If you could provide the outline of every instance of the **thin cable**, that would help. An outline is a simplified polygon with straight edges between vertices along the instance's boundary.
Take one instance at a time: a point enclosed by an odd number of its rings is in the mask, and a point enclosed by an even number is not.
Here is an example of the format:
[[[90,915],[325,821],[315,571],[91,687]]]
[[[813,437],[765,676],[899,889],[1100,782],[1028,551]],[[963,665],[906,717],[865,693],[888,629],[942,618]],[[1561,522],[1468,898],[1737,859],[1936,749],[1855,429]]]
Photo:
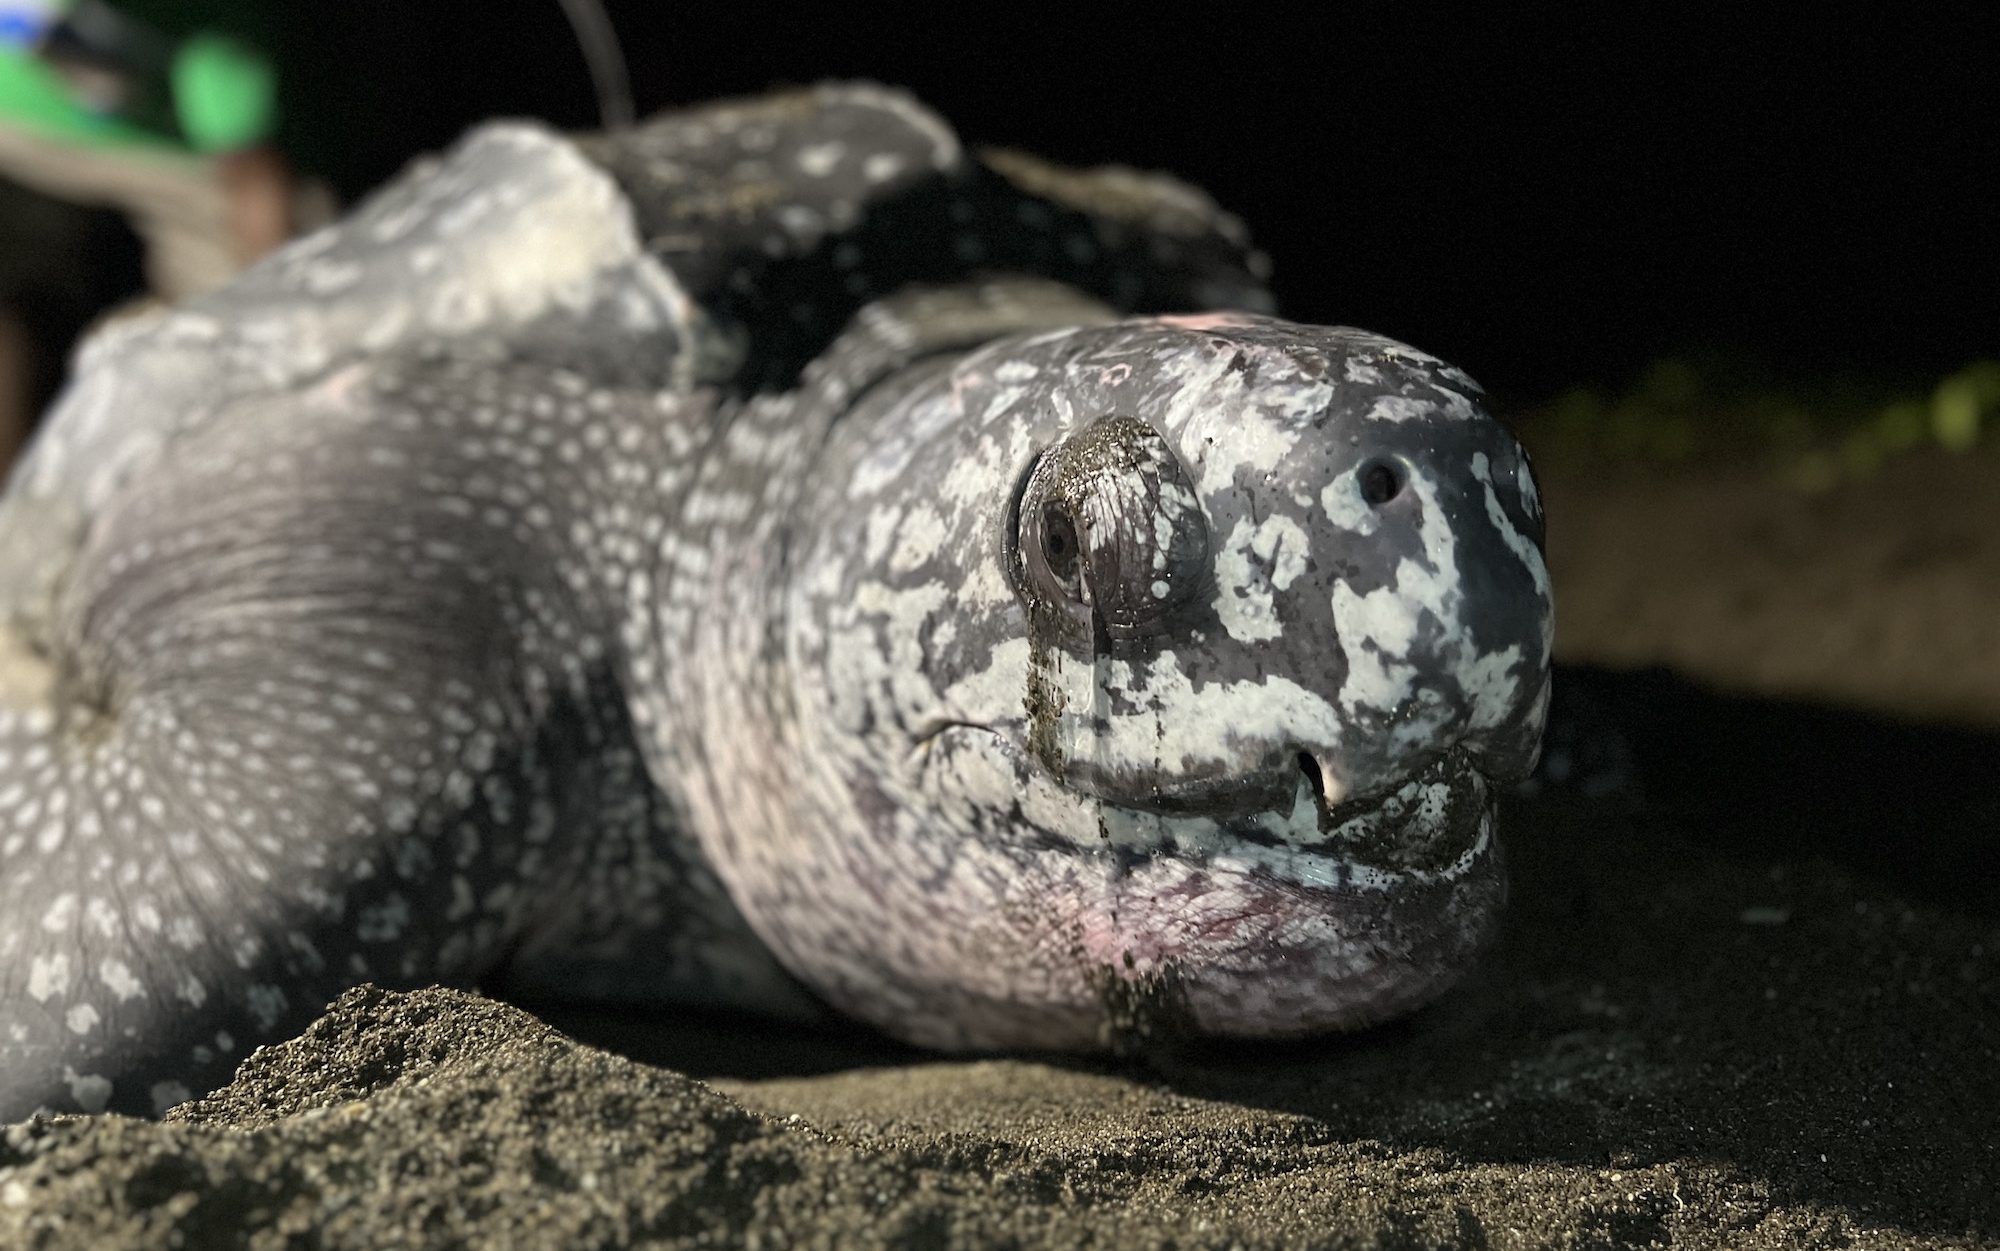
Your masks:
[[[597,100],[601,124],[609,131],[630,126],[634,120],[634,108],[627,67],[615,28],[602,4],[595,0],[558,0],[583,54]]]

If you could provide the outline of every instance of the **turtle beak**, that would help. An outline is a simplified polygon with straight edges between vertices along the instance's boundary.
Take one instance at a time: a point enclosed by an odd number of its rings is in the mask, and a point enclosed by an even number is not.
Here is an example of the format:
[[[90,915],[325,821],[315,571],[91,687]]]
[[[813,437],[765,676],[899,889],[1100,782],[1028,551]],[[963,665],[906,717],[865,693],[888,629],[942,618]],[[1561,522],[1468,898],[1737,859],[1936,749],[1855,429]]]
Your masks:
[[[1322,811],[1344,801],[1351,794],[1351,788],[1331,757],[1302,750],[1297,756],[1297,763]]]

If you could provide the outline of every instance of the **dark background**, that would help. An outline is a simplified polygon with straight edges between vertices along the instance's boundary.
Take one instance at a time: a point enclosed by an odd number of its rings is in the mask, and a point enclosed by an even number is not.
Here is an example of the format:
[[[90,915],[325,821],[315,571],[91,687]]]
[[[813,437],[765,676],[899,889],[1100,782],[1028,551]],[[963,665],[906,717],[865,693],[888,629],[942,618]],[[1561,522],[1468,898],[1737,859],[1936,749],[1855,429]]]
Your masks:
[[[966,5],[870,8],[607,0],[625,47],[640,111],[834,76],[866,76],[910,87],[975,143],[1014,145],[1077,164],[1114,161],[1178,172],[1242,215],[1273,258],[1283,310],[1300,320],[1360,323],[1459,361],[1505,398],[1528,403],[1575,384],[1618,387],[1664,356],[1718,356],[1787,378],[1844,374],[1917,384],[2000,349],[2000,209],[1984,184],[2000,174],[2000,16],[1917,5],[1775,6],[1602,5],[1558,17],[1528,6],[1436,6],[1378,3],[1213,6],[1197,21],[1183,7]],[[289,149],[351,197],[483,116],[532,113],[571,127],[593,124],[596,104],[575,42],[557,4],[342,0],[341,4],[236,6],[282,63]],[[132,4],[164,16],[202,6]]]

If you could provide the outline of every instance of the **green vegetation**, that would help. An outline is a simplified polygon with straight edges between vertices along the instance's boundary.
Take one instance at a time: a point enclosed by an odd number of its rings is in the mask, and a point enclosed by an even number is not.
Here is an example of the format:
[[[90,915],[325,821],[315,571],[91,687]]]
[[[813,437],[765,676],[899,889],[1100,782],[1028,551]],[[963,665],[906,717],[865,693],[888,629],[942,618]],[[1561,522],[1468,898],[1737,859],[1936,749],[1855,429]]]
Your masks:
[[[1729,366],[1670,360],[1652,366],[1631,389],[1617,396],[1580,388],[1522,416],[1529,443],[1563,455],[1676,462],[1700,459],[1755,459],[1768,463],[1780,477],[1805,491],[1827,490],[1842,481],[1871,474],[1886,458],[1927,445],[1963,453],[2000,433],[2000,360],[1975,362],[1926,388],[1845,380],[1781,385]]]

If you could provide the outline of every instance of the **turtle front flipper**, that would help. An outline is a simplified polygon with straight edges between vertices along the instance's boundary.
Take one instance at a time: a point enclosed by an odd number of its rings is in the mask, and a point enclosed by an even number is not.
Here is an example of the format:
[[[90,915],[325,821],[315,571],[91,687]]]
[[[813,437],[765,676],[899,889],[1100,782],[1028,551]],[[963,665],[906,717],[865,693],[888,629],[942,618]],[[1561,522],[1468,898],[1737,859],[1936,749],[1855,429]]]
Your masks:
[[[199,301],[110,330],[83,351],[78,376],[0,501],[0,1122],[40,1109],[152,1111],[224,1081],[247,1049],[292,1031],[345,985],[471,980],[492,968],[614,857],[587,835],[650,824],[644,769],[610,767],[634,751],[618,695],[619,637],[606,603],[637,570],[640,495],[664,497],[709,413],[705,398],[675,389],[687,298],[638,243],[627,206],[605,174],[547,131],[488,127],[392,186],[359,211]]]
[[[621,736],[596,568],[566,551],[573,529],[595,525],[588,488],[553,452],[539,468],[529,403],[540,375],[394,357],[344,369],[300,391],[245,398],[218,413],[100,513],[58,599],[60,651],[44,655],[11,635],[0,694],[0,1121],[41,1108],[151,1112],[220,1083],[250,1047],[289,1034],[347,984],[466,982],[488,970],[580,860],[566,780]]]

